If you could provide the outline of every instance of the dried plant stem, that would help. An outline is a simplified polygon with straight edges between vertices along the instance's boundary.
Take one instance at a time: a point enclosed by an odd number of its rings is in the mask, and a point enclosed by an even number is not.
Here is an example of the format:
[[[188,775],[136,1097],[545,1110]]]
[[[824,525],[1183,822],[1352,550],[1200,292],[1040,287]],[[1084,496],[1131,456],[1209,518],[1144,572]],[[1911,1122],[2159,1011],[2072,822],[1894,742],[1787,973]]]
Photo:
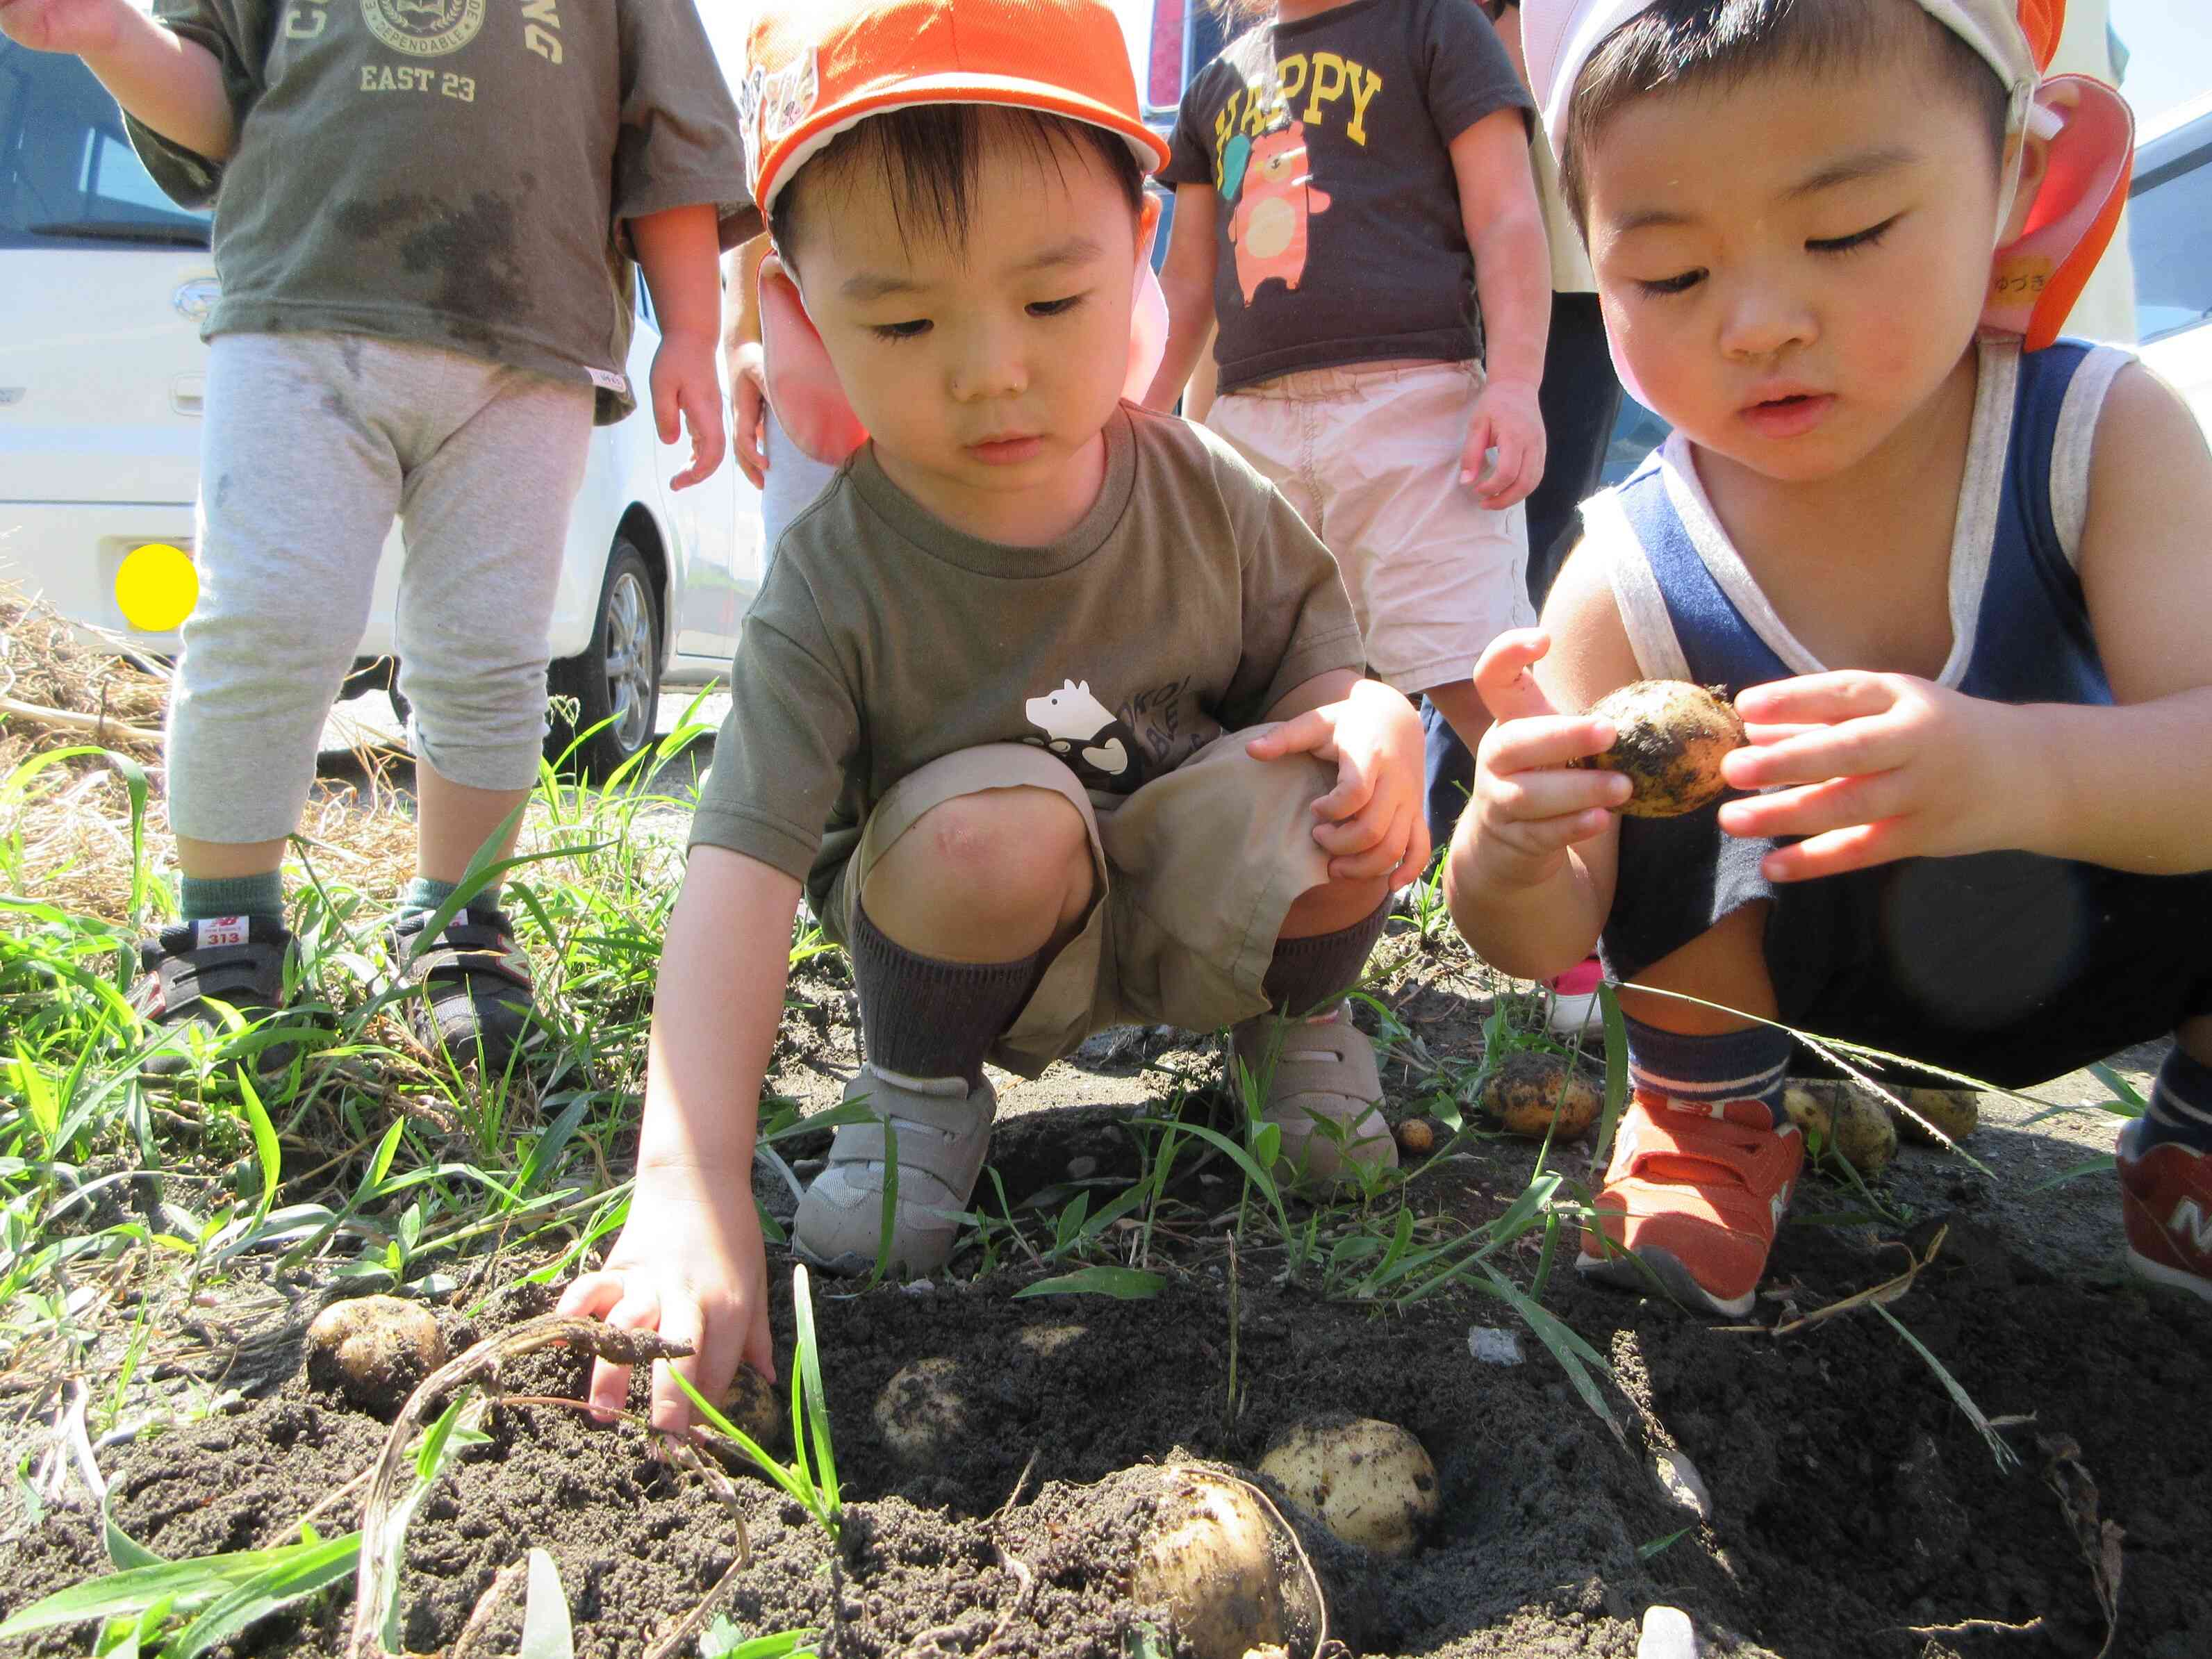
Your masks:
[[[685,1356],[692,1349],[649,1332],[619,1330],[592,1318],[555,1314],[533,1319],[480,1342],[431,1374],[413,1393],[398,1413],[373,1471],[362,1522],[362,1542],[354,1621],[347,1648],[349,1659],[392,1659],[380,1641],[381,1613],[400,1568],[381,1547],[410,1459],[410,1444],[439,1404],[459,1388],[477,1383],[495,1390],[502,1365],[546,1346],[564,1344],[589,1350],[599,1358],[626,1366]]]

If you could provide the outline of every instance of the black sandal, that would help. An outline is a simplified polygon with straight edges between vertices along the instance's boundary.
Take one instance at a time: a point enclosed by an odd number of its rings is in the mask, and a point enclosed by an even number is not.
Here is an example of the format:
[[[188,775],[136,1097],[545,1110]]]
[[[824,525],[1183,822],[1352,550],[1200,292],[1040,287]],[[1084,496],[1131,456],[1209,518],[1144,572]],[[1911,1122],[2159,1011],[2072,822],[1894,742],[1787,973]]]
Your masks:
[[[422,996],[408,1000],[410,1029],[428,1048],[449,1054],[460,1064],[474,1059],[486,1073],[502,1073],[536,1023],[533,980],[508,916],[496,908],[478,903],[457,911],[438,935],[426,940],[422,931],[431,913],[416,911],[399,918],[391,930],[391,949],[403,983],[422,987]]]

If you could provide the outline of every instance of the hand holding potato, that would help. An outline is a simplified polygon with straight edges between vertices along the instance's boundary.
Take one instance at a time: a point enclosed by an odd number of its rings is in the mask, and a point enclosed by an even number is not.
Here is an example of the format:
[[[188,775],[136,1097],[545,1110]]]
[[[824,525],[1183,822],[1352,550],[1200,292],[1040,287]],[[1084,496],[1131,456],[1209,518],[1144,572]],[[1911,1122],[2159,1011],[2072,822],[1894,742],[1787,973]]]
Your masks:
[[[1538,887],[1558,875],[1570,848],[1603,834],[1632,792],[1628,779],[1612,772],[1577,769],[1576,763],[1607,750],[1618,736],[1612,722],[1598,717],[1559,714],[1528,672],[1549,650],[1549,638],[1541,629],[1518,629],[1500,635],[1486,648],[1475,670],[1474,683],[1495,722],[1480,740],[1468,817],[1474,822],[1468,872],[1476,887],[1500,890]]]
[[[1911,856],[1943,856],[2034,844],[2037,814],[2047,794],[2037,783],[2037,744],[2021,731],[2024,710],[1975,698],[1907,675],[1845,671],[1781,681],[1745,690],[1736,701],[1748,728],[1749,745],[1726,757],[1723,774],[1733,787],[1772,792],[1724,805],[1719,817],[1723,831],[1744,838],[1805,837],[1767,854],[1761,867],[1771,881],[1793,881],[1847,872]]]

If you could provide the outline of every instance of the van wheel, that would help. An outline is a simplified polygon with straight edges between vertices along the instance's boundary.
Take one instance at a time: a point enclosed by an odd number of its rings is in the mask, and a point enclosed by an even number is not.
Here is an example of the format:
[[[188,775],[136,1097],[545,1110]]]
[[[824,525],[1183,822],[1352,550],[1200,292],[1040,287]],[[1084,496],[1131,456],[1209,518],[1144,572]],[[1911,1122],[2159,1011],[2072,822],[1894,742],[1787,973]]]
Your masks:
[[[591,643],[582,654],[550,664],[548,678],[551,699],[545,753],[556,765],[574,744],[566,765],[580,776],[605,777],[653,743],[655,734],[661,665],[660,624],[651,574],[642,556],[625,535],[618,534],[612,544]]]

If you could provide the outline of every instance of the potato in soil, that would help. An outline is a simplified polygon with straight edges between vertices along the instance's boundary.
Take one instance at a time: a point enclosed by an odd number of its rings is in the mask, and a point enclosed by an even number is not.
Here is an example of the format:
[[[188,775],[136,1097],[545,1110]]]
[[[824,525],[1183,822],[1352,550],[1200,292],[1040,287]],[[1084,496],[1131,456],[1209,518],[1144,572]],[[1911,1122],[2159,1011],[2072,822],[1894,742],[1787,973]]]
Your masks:
[[[342,1300],[325,1308],[311,1323],[306,1334],[308,1379],[318,1387],[337,1389],[353,1405],[374,1411],[396,1409],[419,1384],[449,1358],[445,1339],[431,1310],[419,1304],[388,1296],[368,1296]]]
[[[1419,1440],[1396,1425],[1368,1418],[1297,1425],[1284,1434],[1261,1461],[1258,1471],[1278,1482],[1292,1501],[1310,1510],[1335,1538],[1391,1556],[1408,1556],[1438,1510],[1438,1482],[1434,1465]]]
[[[1564,1057],[1544,1050],[1524,1050],[1510,1054],[1486,1085],[1481,1101],[1486,1110],[1510,1133],[1537,1139],[1553,1132],[1553,1121],[1557,1117],[1556,1139],[1571,1139],[1584,1133],[1602,1110],[1602,1094],[1595,1084],[1578,1069],[1571,1071]]]
[[[1972,1133],[1978,1127],[1979,1091],[1968,1089],[1917,1087],[1898,1090],[1899,1097],[1911,1112],[1896,1115],[1897,1127],[1902,1135],[1925,1145],[1942,1145],[1937,1136],[1929,1133],[1929,1124],[1954,1143]]]
[[[1729,700],[1720,691],[1680,680],[1644,680],[1626,685],[1603,697],[1589,713],[1613,722],[1616,741],[1605,751],[1576,763],[1579,766],[1620,772],[1631,779],[1632,794],[1619,810],[1626,815],[1644,817],[1677,817],[1697,810],[1720,796],[1728,787],[1720,770],[1723,757],[1747,741],[1744,724]]]
[[[1152,1477],[1160,1482],[1152,1535],[1134,1565],[1130,1589],[1137,1603],[1167,1608],[1181,1644],[1198,1659],[1240,1659],[1251,1650],[1284,1644],[1294,1617],[1295,1595],[1287,1598],[1276,1545],[1280,1527],[1246,1483],[1216,1470],[1190,1465],[1169,1465]]]
[[[1898,1132],[1883,1104],[1844,1081],[1821,1079],[1791,1083],[1785,1087],[1783,1098],[1784,1112],[1809,1141],[1815,1135],[1863,1174],[1876,1174],[1894,1158]]]

